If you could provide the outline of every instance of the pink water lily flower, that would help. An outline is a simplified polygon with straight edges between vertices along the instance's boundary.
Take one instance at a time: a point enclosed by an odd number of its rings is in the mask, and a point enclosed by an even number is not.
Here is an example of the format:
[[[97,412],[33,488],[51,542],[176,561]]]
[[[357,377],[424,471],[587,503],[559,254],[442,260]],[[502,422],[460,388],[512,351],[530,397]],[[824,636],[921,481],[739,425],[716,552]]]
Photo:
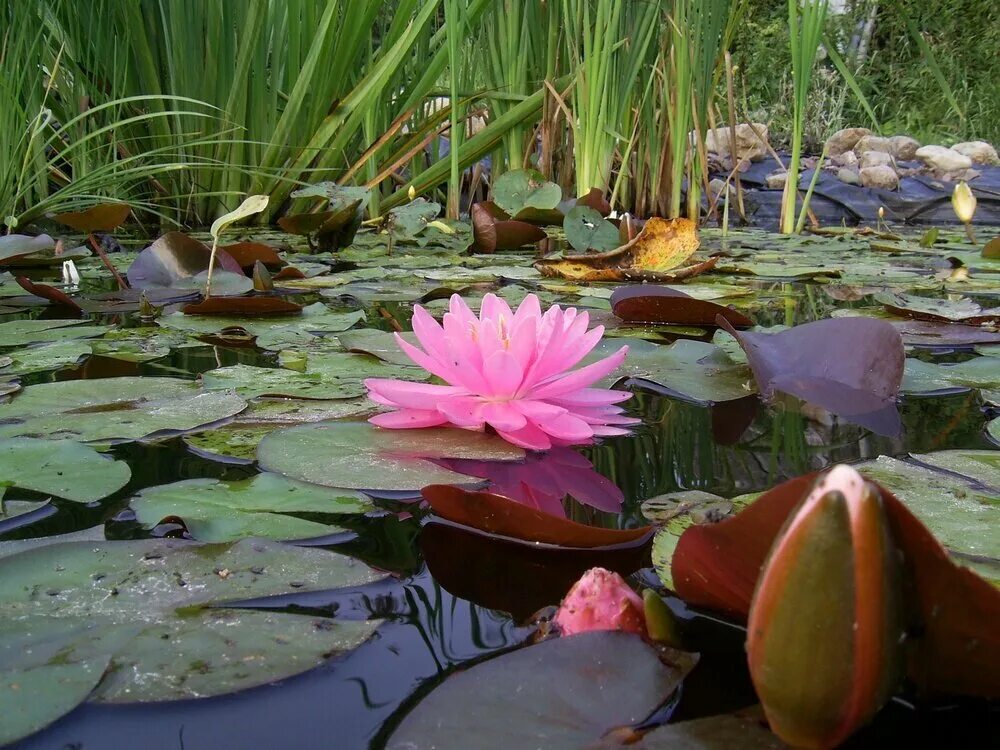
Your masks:
[[[399,429],[448,425],[478,431],[489,425],[505,440],[530,450],[547,450],[553,446],[586,443],[594,437],[627,434],[621,427],[639,421],[623,415],[617,404],[631,397],[629,392],[587,387],[619,368],[627,353],[627,346],[597,362],[572,370],[600,341],[604,329],[600,325],[588,331],[589,314],[552,305],[543,315],[536,295],[528,295],[513,313],[507,303],[492,293],[484,297],[478,319],[458,294],[452,296],[442,326],[421,306],[415,306],[412,322],[413,330],[422,350],[396,335],[397,344],[418,365],[448,383],[443,385],[374,378],[364,380],[372,401],[397,409],[369,419],[379,427]]]

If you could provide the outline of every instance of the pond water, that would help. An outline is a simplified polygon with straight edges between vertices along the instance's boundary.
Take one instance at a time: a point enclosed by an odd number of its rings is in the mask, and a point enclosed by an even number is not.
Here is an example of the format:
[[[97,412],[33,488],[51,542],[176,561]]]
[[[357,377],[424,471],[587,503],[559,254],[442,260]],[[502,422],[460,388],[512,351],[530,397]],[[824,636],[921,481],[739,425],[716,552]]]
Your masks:
[[[87,703],[16,746],[22,748],[216,748],[220,747],[379,748],[409,709],[453,671],[526,642],[534,612],[557,603],[581,571],[599,563],[662,590],[645,548],[612,551],[572,552],[545,550],[484,536],[433,518],[423,507],[391,492],[371,514],[336,517],[337,532],[302,543],[351,556],[392,576],[370,584],[331,591],[294,592],[250,603],[319,619],[384,621],[368,641],[318,667],[275,683],[209,699],[126,705]],[[728,497],[769,489],[783,480],[836,463],[955,449],[994,449],[984,427],[995,411],[981,389],[958,385],[906,394],[900,404],[902,435],[886,438],[826,412],[789,403],[763,404],[753,395],[712,405],[676,396],[668,379],[658,386],[647,381],[628,380],[628,413],[643,420],[632,434],[574,450],[592,466],[574,464],[575,480],[592,489],[614,484],[625,497],[618,514],[565,498],[566,516],[597,526],[629,528],[643,525],[642,501],[678,490],[700,490]],[[798,240],[782,243],[759,232],[734,240],[710,236],[710,244],[757,250],[753,264],[776,263],[769,272],[705,276],[699,282],[738,286],[745,291],[722,301],[750,314],[759,326],[793,326],[853,309],[864,315],[878,307],[864,288],[878,276],[893,277],[894,288],[938,298],[962,289],[930,275],[948,267],[941,252],[929,262],[909,239],[908,254],[881,255],[871,248],[851,261]],[[107,454],[128,464],[132,479],[100,502],[84,503],[55,499],[23,514],[0,520],[0,542],[35,539],[102,527],[107,540],[189,535],[182,519],[168,518],[151,528],[138,522],[128,503],[141,490],[185,479],[246,479],[260,472],[250,459],[216,455],[188,435],[109,446]],[[674,721],[727,712],[756,702],[745,665],[743,630],[669,598],[673,610],[687,620],[689,638],[703,658],[661,715]],[[21,387],[57,381],[139,376],[190,379],[219,368],[240,365],[274,368],[283,363],[276,350],[190,341],[162,356],[138,363],[100,354],[57,368],[20,375]],[[852,740],[851,747],[881,747],[888,740],[918,745],[966,746],[997,728],[997,710],[971,701],[915,710],[908,697],[892,703],[873,725]],[[407,326],[411,303],[396,291],[412,282],[406,277],[396,281],[370,279],[352,283],[366,293],[352,298],[306,290],[291,298],[304,304],[323,303],[338,312],[364,309],[368,327],[385,331]],[[528,267],[529,255],[491,258],[512,298],[542,288],[550,301],[591,305],[608,317],[605,287],[591,285],[572,290],[534,278],[511,278],[510,267]],[[935,364],[968,361],[974,354],[969,345],[914,349],[908,356]],[[444,272],[411,280],[421,287],[461,288],[471,301],[490,287],[475,278],[450,285]],[[988,267],[967,295],[987,308],[995,305],[1000,292]],[[92,316],[96,322],[128,328],[145,326],[134,314]],[[28,311],[0,316],[0,321],[60,317],[55,309],[31,307]],[[48,496],[11,487],[5,500],[43,501]],[[649,329],[648,335],[665,346],[677,332]],[[804,269],[782,278],[776,267],[798,263]],[[897,280],[917,257],[922,273]],[[684,332],[697,340],[712,341],[712,330]],[[839,263],[842,273],[833,281],[822,269]],[[324,514],[298,514],[324,522]],[[31,272],[38,279],[52,279],[46,272]],[[346,274],[358,267],[335,266]]]

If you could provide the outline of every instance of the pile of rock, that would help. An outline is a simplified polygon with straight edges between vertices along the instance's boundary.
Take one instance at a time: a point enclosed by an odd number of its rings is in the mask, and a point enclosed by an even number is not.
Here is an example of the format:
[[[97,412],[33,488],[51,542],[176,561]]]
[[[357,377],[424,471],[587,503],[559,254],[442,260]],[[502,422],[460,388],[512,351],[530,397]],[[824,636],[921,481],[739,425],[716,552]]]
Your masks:
[[[867,128],[848,128],[835,132],[825,144],[829,168],[842,182],[881,189],[897,189],[900,177],[926,172],[943,179],[967,180],[977,176],[973,165],[999,165],[1000,160],[993,146],[983,141],[959,143],[949,148],[938,145],[922,145],[912,137],[900,135],[891,137],[874,136]]]
[[[826,159],[825,168],[844,183],[874,188],[893,190],[898,188],[901,177],[919,174],[928,174],[944,180],[968,180],[980,175],[974,168],[978,165],[1000,165],[997,151],[991,144],[981,141],[959,143],[949,147],[938,145],[923,145],[913,138],[903,135],[885,137],[874,135],[868,128],[845,128],[834,133],[825,143]],[[768,142],[768,127],[763,123],[740,123],[735,128],[735,143],[732,130],[727,126],[706,132],[704,145],[714,166],[713,172],[729,172],[735,164],[742,170],[771,156],[773,152]],[[769,189],[783,189],[786,178],[785,169],[779,168],[765,178]],[[804,166],[811,166],[814,160],[807,160]]]

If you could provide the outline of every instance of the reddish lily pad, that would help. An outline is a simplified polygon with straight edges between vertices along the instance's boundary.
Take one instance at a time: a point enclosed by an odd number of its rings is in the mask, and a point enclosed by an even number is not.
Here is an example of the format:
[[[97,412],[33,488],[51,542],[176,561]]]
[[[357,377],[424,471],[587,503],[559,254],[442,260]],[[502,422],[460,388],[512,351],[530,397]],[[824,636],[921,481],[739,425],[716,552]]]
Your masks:
[[[434,580],[455,596],[475,603],[483,607],[509,612],[517,621],[526,619],[543,607],[557,603],[584,572],[594,567],[600,567],[628,576],[649,563],[646,545],[636,545],[607,549],[563,549],[522,543],[486,536],[449,523],[431,521],[422,528],[420,536],[421,551]]]
[[[131,211],[130,205],[118,203],[108,203],[94,206],[83,211],[77,212],[67,212],[56,214],[53,218],[57,221],[78,231],[86,233],[99,232],[111,232],[126,221]]]
[[[475,248],[478,252],[491,253],[497,250],[514,249],[535,243],[547,237],[546,233],[538,226],[521,221],[498,219],[496,213],[480,203],[472,206],[471,214],[474,230]]]
[[[473,492],[449,485],[431,485],[423,488],[421,492],[439,517],[488,534],[533,543],[539,543],[571,548],[599,548],[643,543],[652,533],[652,527],[647,526],[634,529],[612,529],[589,526],[543,512],[500,495],[486,492]]]
[[[64,292],[56,287],[50,285],[34,282],[24,276],[18,276],[16,281],[20,286],[31,294],[48,300],[55,305],[69,308],[79,313],[83,312],[81,306],[72,298]]]
[[[733,327],[744,328],[755,325],[751,319],[737,311],[710,301],[693,298],[679,289],[663,286],[637,285],[617,288],[611,296],[612,310],[616,316],[627,322],[642,323],[711,326],[716,325],[716,317],[722,315]]]
[[[279,269],[287,264],[278,254],[276,248],[263,243],[253,242],[239,242],[218,248],[226,252],[246,271],[252,270],[256,262],[261,262],[269,269]]]
[[[780,391],[825,409],[851,422],[888,436],[896,436],[901,432],[902,426],[895,400],[902,380],[905,356],[901,336],[892,325],[880,320],[859,317],[820,320],[773,334],[737,331],[721,314],[716,323],[731,334],[745,351],[762,396],[771,398]]]
[[[275,315],[292,315],[302,312],[302,306],[277,296],[265,295],[220,297],[214,296],[196,303],[186,305],[182,310],[185,315],[236,315],[253,317]]]

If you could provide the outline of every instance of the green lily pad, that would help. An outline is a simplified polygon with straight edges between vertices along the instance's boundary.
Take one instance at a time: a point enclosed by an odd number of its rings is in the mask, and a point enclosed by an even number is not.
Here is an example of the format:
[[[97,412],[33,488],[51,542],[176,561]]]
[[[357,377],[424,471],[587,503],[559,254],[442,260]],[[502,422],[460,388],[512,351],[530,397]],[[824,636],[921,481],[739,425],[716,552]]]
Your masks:
[[[414,491],[431,484],[479,484],[481,479],[441,468],[427,459],[454,458],[503,461],[521,460],[525,452],[495,436],[458,429],[434,428],[415,430],[386,430],[364,423],[318,423],[278,430],[267,435],[258,446],[257,457],[261,467],[299,480],[331,487],[379,491]]]
[[[281,349],[292,345],[309,342],[318,336],[344,331],[366,318],[364,312],[334,313],[322,303],[315,303],[305,307],[298,316],[277,316],[253,319],[241,317],[187,315],[176,313],[162,317],[159,321],[161,326],[194,333],[218,336],[225,329],[239,329],[256,338],[256,345],[265,349]]]
[[[204,344],[190,338],[183,332],[162,329],[157,327],[143,327],[141,328],[127,328],[111,331],[102,338],[90,341],[91,350],[94,354],[130,362],[147,362],[167,356],[172,349],[195,347]]]
[[[387,225],[394,236],[400,238],[412,238],[421,233],[439,214],[441,210],[441,205],[435,202],[429,202],[423,198],[417,198],[407,204],[389,210]]]
[[[956,364],[933,363],[913,358],[906,358],[903,380],[900,389],[902,393],[917,394],[928,393],[955,388],[994,388],[1000,385],[1000,358],[979,356]]]
[[[83,357],[91,354],[91,346],[89,342],[74,340],[67,340],[32,346],[12,351],[8,355],[11,361],[7,367],[2,368],[1,374],[23,374],[46,371],[74,365]]]
[[[967,298],[952,300],[919,296],[899,293],[884,292],[875,295],[875,300],[884,305],[892,312],[909,315],[913,317],[954,322],[960,322],[985,318],[1000,318],[1000,309],[986,310],[972,300]]]
[[[990,421],[987,426],[987,433],[991,440],[1000,446],[1000,416]]]
[[[489,660],[448,677],[407,715],[386,743],[387,750],[424,750],[458,747],[468,750],[543,747],[549,750],[571,750],[599,746],[600,739],[611,730],[641,722],[668,698],[697,660],[693,655],[672,651],[670,664],[662,663],[655,650],[631,633],[599,631],[548,640]]]
[[[548,210],[556,208],[562,199],[562,192],[560,187],[554,183],[546,181],[543,175],[538,170],[511,170],[497,177],[493,186],[493,197],[495,204],[515,219],[522,209],[529,208]]]
[[[207,391],[231,390],[246,398],[261,396],[306,398],[311,399],[345,399],[363,395],[366,391],[360,380],[329,375],[323,372],[299,372],[283,368],[266,368],[240,364],[205,372],[202,376],[202,385]]]
[[[265,424],[290,426],[290,425],[345,418],[372,412],[377,406],[367,398],[332,401],[315,401],[292,399],[258,399],[250,403],[249,407],[235,418],[232,424],[238,427]]]
[[[341,334],[337,337],[344,348],[350,351],[367,353],[387,363],[398,365],[413,365],[413,361],[401,350],[392,333],[376,329],[366,328],[360,328]],[[419,346],[416,336],[411,332],[399,333],[407,342]]]
[[[190,533],[199,541],[214,542],[234,541],[251,536],[275,539],[303,539],[343,531],[341,527],[300,518],[290,514],[298,513],[331,514],[361,514],[373,510],[373,503],[364,494],[303,483],[270,473],[262,473],[245,480],[226,482],[214,479],[192,479],[142,490],[130,503],[139,523],[150,529],[168,516],[177,516],[183,519]]]
[[[623,366],[603,381],[602,385],[611,385],[625,377],[632,377],[650,381],[672,394],[684,399],[701,403],[715,403],[738,399],[756,392],[753,377],[747,365],[735,363],[718,347],[708,343],[688,340],[679,340],[668,346],[658,345],[645,340],[630,338],[614,338],[602,341],[583,362],[587,363],[611,354],[623,345],[628,345],[629,351]]]
[[[274,612],[208,607],[221,602],[303,591],[362,585],[380,577],[365,565],[325,550],[294,547],[260,539],[243,540],[234,544],[202,544],[178,540],[160,539],[122,542],[81,542],[43,546],[0,559],[0,622],[25,627],[44,618],[48,622],[91,620],[109,627],[124,625],[140,628],[136,636],[113,650],[110,669],[92,694],[100,702],[141,702],[207,697],[272,682],[315,667],[334,654],[355,647],[370,635],[378,623],[343,621]],[[9,703],[0,703],[0,710],[7,714]]]
[[[112,330],[111,326],[83,325],[86,321],[80,320],[49,320],[23,319],[0,323],[0,346],[6,347],[98,337]]]
[[[0,744],[6,745],[40,730],[84,702],[102,679],[114,652],[137,633],[138,629],[128,625],[112,626],[83,618],[45,618],[36,616],[24,620],[0,622],[0,707],[5,718],[0,725]]]
[[[257,447],[262,439],[268,434],[283,427],[279,424],[250,425],[244,426],[231,423],[205,431],[183,436],[182,440],[194,453],[221,463],[248,464],[255,464]]]
[[[618,228],[609,222],[597,211],[587,206],[575,206],[565,217],[563,225],[567,240],[576,251],[583,253],[590,251],[605,252],[615,249],[621,245]]]
[[[874,479],[891,491],[924,523],[961,564],[971,567],[985,577],[1000,584],[1000,451],[946,451],[932,454],[917,455],[906,461],[884,456],[855,466],[860,472]]]
[[[93,502],[104,498],[125,486],[131,478],[131,471],[126,463],[103,456],[92,448],[70,440],[44,440],[29,438],[0,439],[0,495],[5,487],[15,487],[53,495],[68,500],[85,503]]]
[[[9,403],[0,405],[0,437],[28,436],[55,439],[68,438],[82,442],[121,442],[188,431],[235,415],[246,407],[246,401],[231,392],[204,392],[194,382],[170,378],[125,377],[90,380],[71,380],[27,386]]]

